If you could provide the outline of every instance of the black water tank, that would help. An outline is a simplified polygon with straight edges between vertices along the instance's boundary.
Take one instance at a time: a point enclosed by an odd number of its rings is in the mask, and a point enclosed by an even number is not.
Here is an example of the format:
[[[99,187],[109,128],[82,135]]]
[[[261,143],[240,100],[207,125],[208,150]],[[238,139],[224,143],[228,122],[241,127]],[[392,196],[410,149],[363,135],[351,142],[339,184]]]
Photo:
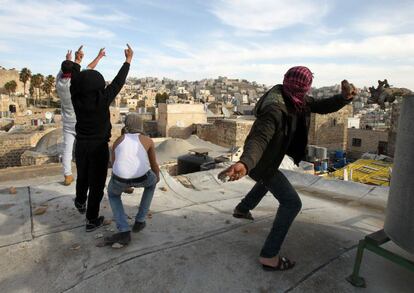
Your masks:
[[[213,158],[208,156],[208,149],[192,149],[191,151],[190,149],[190,154],[183,155],[179,157],[178,158],[177,175],[179,175],[197,172],[201,171],[201,165],[212,162],[215,162]]]

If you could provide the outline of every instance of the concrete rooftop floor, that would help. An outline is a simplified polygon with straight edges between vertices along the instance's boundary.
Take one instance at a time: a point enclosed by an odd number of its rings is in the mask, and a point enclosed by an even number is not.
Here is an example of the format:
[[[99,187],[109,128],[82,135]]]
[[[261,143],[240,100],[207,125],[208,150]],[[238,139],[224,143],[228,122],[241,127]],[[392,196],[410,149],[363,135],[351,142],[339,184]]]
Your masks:
[[[383,228],[384,211],[348,198],[344,200],[339,196],[320,196],[314,189],[311,193],[305,188],[299,189],[304,207],[292,226],[281,253],[297,261],[297,265],[293,270],[285,272],[264,272],[258,264],[258,254],[272,223],[278,203],[271,195],[267,196],[253,212],[254,221],[236,219],[231,216],[234,207],[253,184],[250,179],[243,179],[238,182],[222,184],[214,178],[217,170],[187,176],[196,190],[186,188],[174,178],[164,173],[156,191],[146,229],[137,234],[133,234],[131,244],[125,248],[95,247],[103,234],[110,234],[115,227],[114,223],[90,233],[84,232],[84,219],[73,207],[74,185],[66,187],[59,182],[61,176],[48,177],[0,183],[0,292],[414,292],[414,274],[369,252],[365,253],[361,273],[366,279],[368,288],[364,289],[354,288],[345,279],[352,271],[357,242],[365,235]],[[125,195],[123,199],[128,215],[135,216],[141,190],[137,189],[133,195]],[[108,218],[112,215],[106,194],[101,206],[101,214]],[[387,248],[412,258],[392,243]],[[35,211],[43,205],[48,208],[44,214],[36,216]],[[9,194],[10,183],[17,187],[17,194]],[[290,173],[296,182],[301,175]]]

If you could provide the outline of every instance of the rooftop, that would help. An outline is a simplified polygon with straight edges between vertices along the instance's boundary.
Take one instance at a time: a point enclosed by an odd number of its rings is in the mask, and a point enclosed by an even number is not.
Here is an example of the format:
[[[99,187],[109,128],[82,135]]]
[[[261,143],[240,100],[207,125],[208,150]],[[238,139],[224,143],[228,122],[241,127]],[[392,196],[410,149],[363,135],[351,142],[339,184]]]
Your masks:
[[[147,228],[138,234],[133,234],[131,244],[125,248],[96,247],[103,234],[110,233],[115,229],[114,223],[88,234],[84,230],[84,219],[73,208],[74,185],[67,187],[60,184],[60,176],[44,176],[30,179],[16,176],[12,181],[0,183],[0,292],[250,292],[359,292],[344,279],[351,273],[355,255],[357,242],[367,234],[382,229],[388,187],[373,187],[356,183],[331,180],[290,171],[284,171],[301,195],[303,208],[292,227],[283,248],[283,254],[297,260],[297,265],[291,272],[263,272],[257,261],[258,254],[274,218],[277,202],[271,195],[267,196],[253,212],[255,222],[231,218],[231,211],[254,182],[247,178],[233,183],[221,183],[216,176],[220,169],[186,175],[187,180],[191,182],[192,188],[186,188],[164,170],[155,194]],[[365,253],[361,273],[366,279],[369,286],[363,292],[411,292],[414,285],[412,273],[370,253]],[[129,216],[135,215],[140,196],[140,190],[135,190],[133,196],[127,195],[123,197],[126,210]],[[106,194],[100,208],[102,213],[107,219],[112,217]],[[390,244],[389,249],[403,253],[397,246]],[[12,185],[16,187],[16,195],[8,188]]]

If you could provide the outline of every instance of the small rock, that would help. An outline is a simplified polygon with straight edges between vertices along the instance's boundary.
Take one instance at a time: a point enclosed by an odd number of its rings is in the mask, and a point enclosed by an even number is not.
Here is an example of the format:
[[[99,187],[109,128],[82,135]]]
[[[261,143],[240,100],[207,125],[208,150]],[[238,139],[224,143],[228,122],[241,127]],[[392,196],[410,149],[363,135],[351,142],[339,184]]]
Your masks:
[[[104,226],[110,225],[112,222],[112,220],[110,219],[105,219],[103,223]]]
[[[47,210],[48,207],[46,206],[41,206],[37,208],[36,208],[33,213],[35,215],[40,215],[44,214]]]
[[[242,231],[244,232],[242,233],[244,233],[248,234],[249,232],[250,231],[246,229]]]
[[[39,194],[41,193],[41,191],[37,191],[34,193]]]
[[[187,219],[187,215],[184,215],[183,218],[186,219]]]
[[[230,224],[232,222],[230,220],[226,220],[225,223],[226,224]]]
[[[125,246],[119,243],[114,243],[112,246],[112,248],[117,249],[122,248]]]
[[[152,219],[153,216],[151,212],[150,211],[147,215],[148,220],[149,219]]]
[[[17,192],[16,188],[12,186],[12,187],[9,188],[9,193],[12,194],[17,194]]]
[[[114,232],[115,231],[114,228],[111,228],[109,227],[105,230],[109,232]]]
[[[166,192],[167,190],[167,188],[165,187],[160,187],[160,190]]]
[[[95,239],[99,239],[104,237],[105,236],[101,233],[97,233],[99,234],[95,234]]]
[[[81,246],[79,245],[81,244],[76,243],[71,246],[71,250],[79,250]]]
[[[95,244],[97,245],[94,246],[98,247],[102,247],[106,246],[106,245],[105,241],[101,241]]]

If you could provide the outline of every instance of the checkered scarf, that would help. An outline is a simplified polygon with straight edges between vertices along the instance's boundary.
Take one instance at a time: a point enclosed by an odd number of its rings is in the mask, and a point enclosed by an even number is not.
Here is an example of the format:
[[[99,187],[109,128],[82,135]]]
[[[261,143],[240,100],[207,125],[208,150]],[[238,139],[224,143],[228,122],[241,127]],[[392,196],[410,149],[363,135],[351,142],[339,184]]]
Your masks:
[[[283,91],[286,96],[290,98],[293,104],[297,111],[302,111],[305,104],[305,95],[310,91],[312,83],[313,78],[313,74],[307,67],[301,66],[296,66],[289,69],[284,76],[283,85]]]

